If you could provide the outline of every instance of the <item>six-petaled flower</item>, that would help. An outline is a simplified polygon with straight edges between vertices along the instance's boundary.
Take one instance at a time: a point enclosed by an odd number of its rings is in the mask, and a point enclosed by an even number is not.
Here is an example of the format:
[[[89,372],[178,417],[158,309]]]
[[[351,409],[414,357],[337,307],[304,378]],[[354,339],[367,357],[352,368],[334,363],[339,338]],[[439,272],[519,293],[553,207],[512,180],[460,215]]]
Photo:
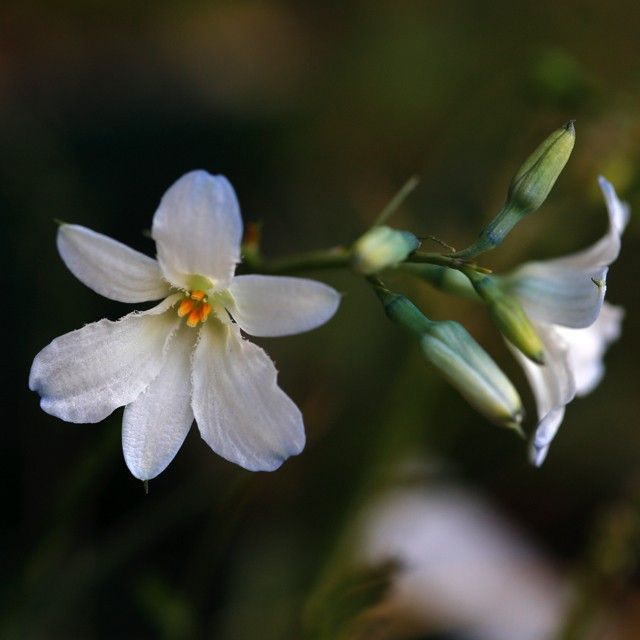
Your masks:
[[[117,321],[102,320],[57,338],[36,356],[30,374],[29,387],[40,394],[42,409],[68,422],[91,423],[104,419],[118,407],[125,406],[122,435],[125,460],[134,476],[147,481],[162,472],[175,456],[195,419],[203,438],[217,454],[250,470],[272,470],[304,448],[305,436],[301,413],[291,399],[278,387],[276,367],[263,350],[242,337],[241,331],[256,337],[274,337],[308,331],[328,321],[336,312],[340,297],[332,287],[309,279],[258,275],[233,275],[240,260],[242,222],[235,192],[226,178],[195,170],[179,179],[165,194],[153,218],[152,235],[157,247],[157,261],[105,236],[78,225],[62,225],[58,232],[58,249],[66,265],[80,281],[102,295],[121,302],[134,303],[163,299],[156,307],[127,315]]]

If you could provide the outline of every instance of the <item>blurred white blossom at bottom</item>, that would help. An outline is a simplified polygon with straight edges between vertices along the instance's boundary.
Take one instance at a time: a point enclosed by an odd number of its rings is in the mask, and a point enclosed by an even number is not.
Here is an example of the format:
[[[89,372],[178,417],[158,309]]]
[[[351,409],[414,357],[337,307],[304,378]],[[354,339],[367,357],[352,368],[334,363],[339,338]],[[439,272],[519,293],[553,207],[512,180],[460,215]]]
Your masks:
[[[360,533],[359,560],[372,565],[390,562],[396,565],[387,597],[377,610],[380,626],[394,630],[392,637],[413,637],[415,632],[448,631],[470,640],[539,640],[550,637],[560,627],[570,596],[567,585],[551,561],[478,495],[455,486],[432,488],[410,488],[393,490],[380,498],[365,512]]]

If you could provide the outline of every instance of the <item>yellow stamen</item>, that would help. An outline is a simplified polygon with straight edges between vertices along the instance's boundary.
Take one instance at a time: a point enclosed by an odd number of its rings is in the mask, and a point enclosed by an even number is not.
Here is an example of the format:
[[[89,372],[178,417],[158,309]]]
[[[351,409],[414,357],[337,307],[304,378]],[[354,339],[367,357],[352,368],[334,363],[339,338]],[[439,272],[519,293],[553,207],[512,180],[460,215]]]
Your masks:
[[[195,306],[194,302],[190,299],[184,299],[180,304],[177,312],[179,317],[183,317],[188,314],[193,310]]]
[[[185,296],[179,303],[177,311],[179,317],[186,317],[186,324],[194,329],[197,325],[206,321],[213,310],[212,306],[208,301],[206,293],[201,290],[197,289],[192,291],[187,292]]]
[[[193,291],[192,291],[190,296],[192,300],[200,301],[204,300],[206,296],[206,292],[199,290],[195,290]]]
[[[210,314],[212,310],[212,306],[208,303],[205,303],[201,306],[200,311],[200,318],[201,322],[205,322]]]
[[[201,319],[201,309],[193,309],[189,314],[187,318],[186,322],[189,327],[196,327],[199,323]]]

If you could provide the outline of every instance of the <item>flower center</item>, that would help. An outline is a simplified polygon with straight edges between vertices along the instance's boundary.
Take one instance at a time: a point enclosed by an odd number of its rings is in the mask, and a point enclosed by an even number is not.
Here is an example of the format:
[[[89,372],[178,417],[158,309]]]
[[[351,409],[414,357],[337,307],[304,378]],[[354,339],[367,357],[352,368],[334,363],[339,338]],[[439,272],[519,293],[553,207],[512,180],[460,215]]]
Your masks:
[[[212,307],[209,303],[206,293],[201,290],[192,290],[183,298],[178,307],[177,312],[179,317],[186,317],[186,324],[190,327],[196,327],[199,323],[204,323],[212,312]]]

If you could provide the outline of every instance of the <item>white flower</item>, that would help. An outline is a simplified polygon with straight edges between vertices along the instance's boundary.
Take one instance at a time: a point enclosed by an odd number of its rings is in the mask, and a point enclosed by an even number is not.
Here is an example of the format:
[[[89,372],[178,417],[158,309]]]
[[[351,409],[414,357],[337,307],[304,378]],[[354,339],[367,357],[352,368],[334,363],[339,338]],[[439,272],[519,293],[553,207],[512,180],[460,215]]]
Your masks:
[[[272,470],[304,448],[305,438],[301,411],[277,385],[277,372],[267,353],[242,337],[241,330],[254,336],[271,337],[299,333],[320,326],[334,315],[339,303],[339,293],[322,283],[300,278],[255,275],[233,276],[240,257],[242,222],[235,192],[226,178],[196,170],[183,176],[165,194],[153,218],[152,235],[157,245],[157,261],[103,235],[77,225],[62,225],[56,238],[61,257],[72,273],[88,287],[111,299],[127,303],[165,299],[150,310],[128,314],[117,322],[102,320],[55,339],[37,355],[31,369],[29,386],[40,394],[44,411],[72,423],[99,422],[121,406],[125,406],[122,437],[125,460],[134,476],[147,481],[162,472],[176,455],[195,418],[202,437],[217,454],[250,470]]]
[[[378,611],[389,627],[402,622],[418,635],[435,631],[449,632],[461,637],[477,640],[537,640],[550,637],[558,630],[568,602],[568,590],[547,559],[507,521],[479,496],[454,486],[432,487],[425,489],[412,487],[392,490],[374,502],[365,513],[357,539],[359,559],[367,564],[395,562],[397,569],[392,573],[390,591]]]
[[[629,207],[619,200],[612,185],[600,176],[599,184],[605,198],[609,217],[609,229],[606,235],[586,250],[561,258],[547,261],[526,263],[504,279],[504,283],[519,300],[532,321],[545,347],[546,365],[538,366],[514,349],[512,351],[520,362],[531,385],[536,401],[539,423],[533,438],[530,453],[533,464],[541,465],[564,416],[565,407],[574,397],[587,394],[598,384],[604,372],[603,356],[610,343],[619,337],[623,313],[622,309],[604,302],[608,267],[618,256],[621,244],[621,235],[629,219]]]

